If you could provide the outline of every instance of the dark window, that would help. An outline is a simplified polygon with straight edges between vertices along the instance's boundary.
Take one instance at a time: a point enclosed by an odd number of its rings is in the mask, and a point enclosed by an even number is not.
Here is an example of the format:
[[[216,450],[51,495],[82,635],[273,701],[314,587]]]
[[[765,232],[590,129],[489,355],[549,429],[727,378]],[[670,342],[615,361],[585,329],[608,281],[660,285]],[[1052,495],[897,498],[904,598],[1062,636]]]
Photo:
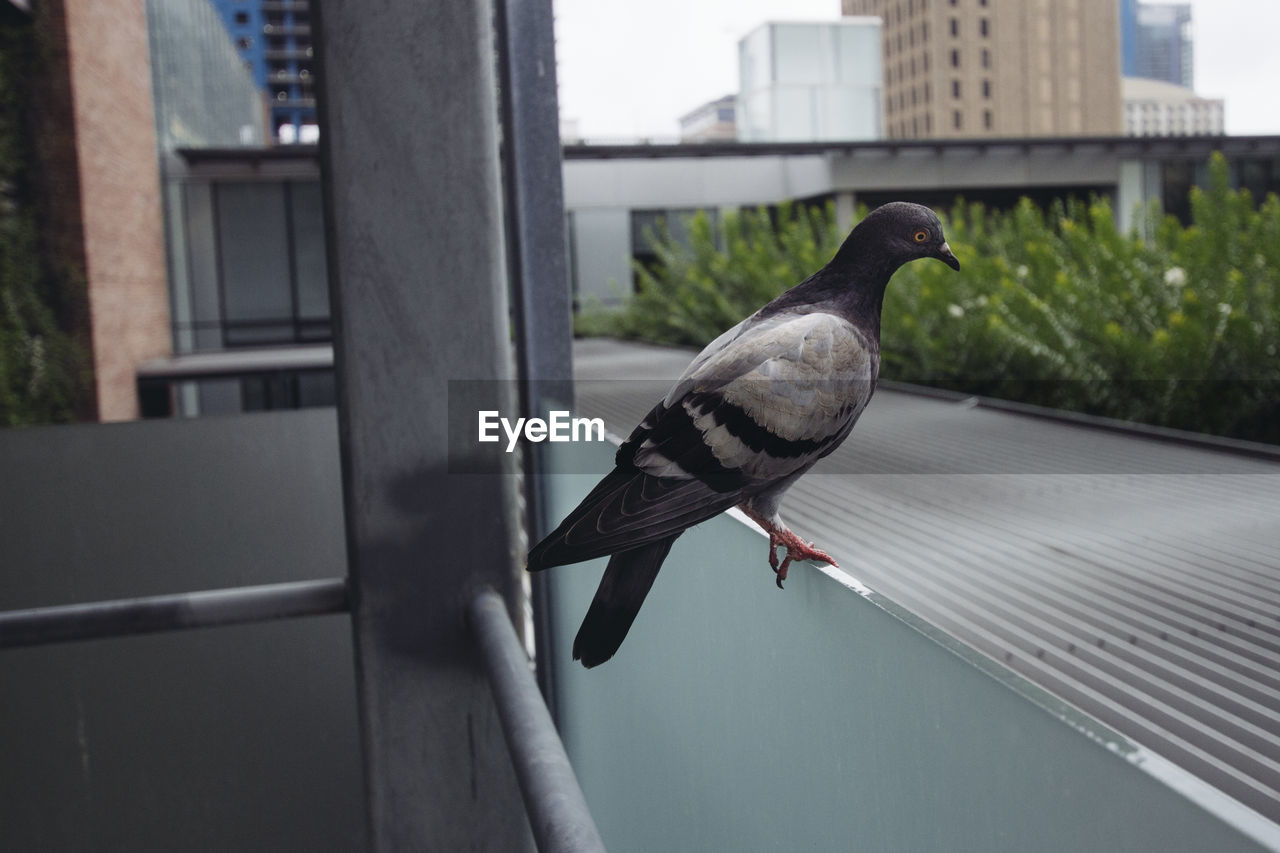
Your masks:
[[[333,406],[336,402],[334,376],[331,371],[310,371],[306,372],[291,372],[246,376],[240,380],[241,409],[246,412]]]
[[[963,115],[959,110],[953,112],[953,126],[955,130],[961,130],[963,127]]]
[[[993,123],[993,116],[991,110],[984,110],[984,128],[988,130],[992,129]]]
[[[984,98],[991,98],[991,85],[990,80],[983,80],[982,85],[982,92]]]
[[[316,182],[261,183],[231,182],[215,185],[223,346],[229,347],[331,340],[331,335],[320,187]]]
[[[951,36],[955,37],[959,35],[959,26],[958,19],[954,17],[950,19],[949,25],[950,31]]]
[[[991,57],[989,49],[983,49],[982,54],[982,67],[985,69],[989,69],[991,65]]]
[[[979,32],[982,37],[986,37],[989,36],[989,24],[988,19],[982,18],[979,22]]]
[[[667,209],[633,210],[630,215],[631,249],[633,261],[649,269],[654,269],[662,263],[653,247],[653,238],[661,238],[665,232],[675,242],[685,247],[691,247],[690,220],[701,211],[696,208]],[[700,212],[705,214],[714,233],[718,231],[719,212],[714,209],[704,209]],[[633,284],[638,284],[637,277],[633,276]]]
[[[960,66],[960,54],[958,50],[954,49],[950,53],[950,62],[952,67],[957,68]]]
[[[957,99],[961,97],[961,84],[959,80],[952,80],[952,97]]]
[[[237,25],[245,26],[249,24],[249,14],[243,11],[239,11],[234,14],[234,20]]]
[[[173,403],[170,383],[164,380],[148,379],[138,379],[138,394],[140,415],[144,418],[167,418],[173,415]]]
[[[251,37],[239,37],[236,43],[238,48],[242,50],[248,49],[252,47],[253,41]]]

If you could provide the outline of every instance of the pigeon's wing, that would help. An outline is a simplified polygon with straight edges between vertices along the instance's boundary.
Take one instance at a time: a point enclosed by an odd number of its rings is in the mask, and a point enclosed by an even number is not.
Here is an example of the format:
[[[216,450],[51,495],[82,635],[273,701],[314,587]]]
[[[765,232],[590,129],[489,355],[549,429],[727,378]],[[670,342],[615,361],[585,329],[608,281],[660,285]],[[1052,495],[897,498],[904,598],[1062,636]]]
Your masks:
[[[530,552],[528,566],[532,571],[652,544],[716,515],[778,481],[802,472],[844,440],[869,398],[874,384],[878,353],[847,321],[830,314],[790,315],[733,330],[703,351],[663,401],[654,407],[618,451],[617,466],[552,533]]]
[[[616,466],[557,528],[529,552],[527,567],[532,571],[593,558],[644,546],[670,537],[741,502],[746,482],[738,472],[721,468],[703,480],[691,476],[665,477],[650,475],[621,457]],[[696,429],[680,411],[660,419],[656,430],[664,434],[686,432],[691,437],[680,460],[691,468],[709,470],[717,465],[708,448],[698,440]]]
[[[719,350],[701,355],[619,452],[629,451],[631,464],[652,476],[701,479],[722,477],[721,469],[732,473],[747,489],[757,489],[808,468],[844,440],[870,399],[878,373],[879,355],[877,343],[836,314],[817,313],[778,315],[743,330]],[[692,424],[693,430],[663,430],[665,421],[679,417]]]

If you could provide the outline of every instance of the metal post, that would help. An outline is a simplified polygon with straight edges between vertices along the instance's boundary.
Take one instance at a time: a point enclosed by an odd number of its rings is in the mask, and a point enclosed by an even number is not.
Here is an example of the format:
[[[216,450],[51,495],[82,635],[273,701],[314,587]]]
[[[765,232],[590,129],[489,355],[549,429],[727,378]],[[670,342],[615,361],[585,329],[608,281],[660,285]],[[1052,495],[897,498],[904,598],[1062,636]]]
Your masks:
[[[317,5],[322,168],[335,333],[335,358],[358,683],[373,850],[520,850],[528,844],[528,829],[481,658],[466,631],[466,605],[481,588],[494,587],[514,610],[519,592],[513,476],[450,474],[448,428],[449,380],[482,380],[468,386],[483,408],[514,412],[497,127],[497,107],[491,3],[444,0],[335,0]]]
[[[492,590],[477,594],[470,607],[472,630],[485,658],[492,687],[536,842],[540,851],[562,853],[604,852],[604,846],[563,746],[529,668],[529,663],[515,634],[502,600]]]
[[[551,407],[573,406],[571,294],[568,280],[556,76],[554,18],[551,0],[497,0],[503,128],[503,160],[511,286],[522,415],[544,417]],[[554,719],[556,712],[552,677],[556,652],[551,641],[549,579],[545,573],[531,577],[538,680]],[[535,540],[550,528],[542,488],[544,444],[525,443],[526,520],[530,538]]]

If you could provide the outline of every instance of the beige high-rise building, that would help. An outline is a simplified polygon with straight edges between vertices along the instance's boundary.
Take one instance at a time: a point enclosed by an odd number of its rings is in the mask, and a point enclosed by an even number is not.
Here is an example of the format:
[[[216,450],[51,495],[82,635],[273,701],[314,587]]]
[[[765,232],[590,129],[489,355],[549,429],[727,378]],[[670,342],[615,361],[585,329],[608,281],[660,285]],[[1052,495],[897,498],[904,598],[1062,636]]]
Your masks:
[[[1117,4],[1114,0],[841,0],[845,15],[874,15],[883,19],[884,127],[888,138],[923,138],[1120,135],[1123,131]]]

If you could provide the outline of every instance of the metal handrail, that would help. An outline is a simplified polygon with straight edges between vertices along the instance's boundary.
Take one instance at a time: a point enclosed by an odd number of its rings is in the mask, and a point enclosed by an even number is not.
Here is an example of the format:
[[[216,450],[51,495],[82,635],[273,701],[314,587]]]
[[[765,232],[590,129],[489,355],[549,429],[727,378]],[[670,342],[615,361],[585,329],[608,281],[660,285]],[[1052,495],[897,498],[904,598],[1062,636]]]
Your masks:
[[[313,580],[35,608],[0,612],[0,649],[261,621],[344,612],[349,609],[348,587],[345,578]]]
[[[469,607],[469,625],[481,650],[507,744],[538,849],[547,853],[594,853],[605,849],[569,760],[509,618],[503,598],[488,589],[475,597]],[[25,609],[0,612],[0,649],[347,612],[350,608],[349,586],[344,577]]]
[[[536,683],[526,655],[514,631],[504,601],[495,591],[485,590],[474,598],[469,606],[470,626],[483,656],[504,733],[537,847],[544,853],[586,853],[606,850],[559,736]]]

